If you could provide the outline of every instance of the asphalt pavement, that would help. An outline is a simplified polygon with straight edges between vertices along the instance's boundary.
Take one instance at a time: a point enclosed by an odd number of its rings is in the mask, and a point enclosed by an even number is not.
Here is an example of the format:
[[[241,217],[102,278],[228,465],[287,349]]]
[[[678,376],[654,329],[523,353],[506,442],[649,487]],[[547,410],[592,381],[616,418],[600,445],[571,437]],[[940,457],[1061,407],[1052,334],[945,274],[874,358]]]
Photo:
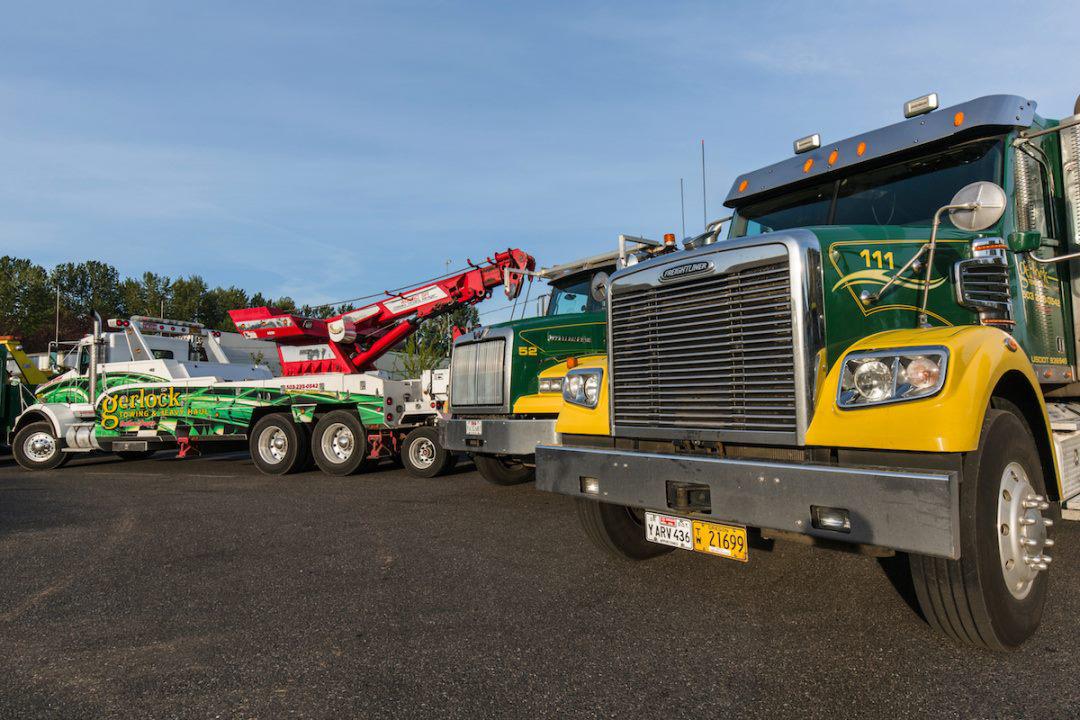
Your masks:
[[[958,646],[934,635],[914,611],[893,567],[871,558],[781,542],[770,552],[751,550],[748,565],[682,552],[639,564],[608,559],[587,544],[568,499],[521,487],[489,486],[467,465],[447,477],[420,481],[393,467],[345,479],[312,472],[282,478],[262,476],[241,452],[179,461],[163,453],[145,462],[85,457],[56,472],[27,473],[0,457],[0,718],[78,718],[625,717],[630,718],[1077,717],[1080,713],[1080,523],[1059,523],[1048,610],[1040,633],[1018,653],[992,654]]]

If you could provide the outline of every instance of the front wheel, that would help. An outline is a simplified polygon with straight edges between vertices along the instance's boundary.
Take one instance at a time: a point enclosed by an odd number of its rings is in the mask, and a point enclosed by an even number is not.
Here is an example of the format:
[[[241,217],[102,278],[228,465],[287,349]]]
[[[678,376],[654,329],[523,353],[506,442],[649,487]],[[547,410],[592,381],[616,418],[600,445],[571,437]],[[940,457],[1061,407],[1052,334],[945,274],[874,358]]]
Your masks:
[[[415,428],[407,434],[402,444],[401,459],[407,472],[414,477],[425,478],[430,478],[438,476],[448,471],[453,465],[454,455],[440,444],[437,430],[433,427],[423,426]]]
[[[478,470],[484,479],[491,483],[499,485],[514,485],[532,481],[535,477],[535,468],[525,465],[521,460],[512,458],[477,454],[473,456],[474,462]]]
[[[295,472],[301,468],[309,451],[307,434],[292,421],[291,416],[279,412],[262,417],[255,425],[250,435],[249,446],[251,456],[254,463],[259,470],[268,475],[282,475]]]
[[[39,421],[27,425],[17,432],[12,443],[12,450],[17,463],[23,468],[29,470],[46,470],[60,467],[70,459],[70,454],[63,453],[59,439],[54,436],[51,424],[46,421]]]
[[[1050,510],[1041,463],[1030,428],[1015,412],[991,408],[985,418],[978,450],[964,458],[964,479],[960,486],[960,560],[913,555],[909,559],[918,602],[928,623],[939,632],[959,642],[995,650],[1015,649],[1034,634],[1040,623],[1045,602],[1050,559],[1046,552],[1054,543],[1046,535],[1054,520],[1043,513]]]
[[[577,503],[578,516],[586,535],[599,549],[612,556],[623,559],[642,560],[654,558],[671,552],[675,548],[650,542],[645,537],[644,512],[634,508],[578,498]]]

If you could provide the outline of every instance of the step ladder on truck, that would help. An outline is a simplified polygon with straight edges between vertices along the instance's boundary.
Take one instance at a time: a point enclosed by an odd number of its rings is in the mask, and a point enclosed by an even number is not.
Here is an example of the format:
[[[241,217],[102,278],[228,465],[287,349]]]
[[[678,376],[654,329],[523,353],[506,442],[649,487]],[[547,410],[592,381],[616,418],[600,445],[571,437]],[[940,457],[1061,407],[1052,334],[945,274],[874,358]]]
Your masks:
[[[439,386],[447,383],[439,372],[415,380],[394,380],[374,368],[374,363],[428,319],[487,298],[499,284],[514,298],[523,284],[521,275],[506,275],[508,269],[532,269],[533,259],[521,250],[507,250],[460,273],[434,280],[329,319],[306,318],[267,307],[230,311],[235,324],[248,341],[263,341],[278,355],[282,375],[276,376],[266,366],[231,362],[215,338],[200,327],[200,355],[156,352],[141,322],[115,323],[104,333],[99,320],[79,350],[79,365],[38,390],[37,403],[27,408],[17,420],[13,451],[19,464],[30,469],[56,468],[74,454],[99,450],[136,458],[170,446],[185,451],[193,445],[215,440],[247,441],[254,464],[266,474],[284,474],[302,469],[311,459],[326,473],[346,476],[385,458],[401,460],[415,475],[432,476],[448,469],[454,458],[439,445],[433,426],[441,411]],[[128,350],[121,362],[100,361],[116,345]]]

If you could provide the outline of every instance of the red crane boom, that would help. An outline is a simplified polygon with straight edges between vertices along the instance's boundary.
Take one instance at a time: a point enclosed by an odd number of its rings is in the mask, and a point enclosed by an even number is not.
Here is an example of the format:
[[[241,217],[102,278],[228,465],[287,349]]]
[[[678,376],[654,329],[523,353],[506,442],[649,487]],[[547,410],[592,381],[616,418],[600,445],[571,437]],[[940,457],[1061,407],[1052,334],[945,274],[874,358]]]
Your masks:
[[[228,311],[237,328],[245,337],[271,341],[277,343],[283,374],[291,376],[330,372],[358,373],[370,370],[377,359],[415,331],[424,320],[444,314],[457,308],[475,304],[491,296],[492,289],[503,283],[508,299],[516,298],[527,276],[523,271],[532,272],[535,267],[535,260],[521,249],[510,249],[487,258],[485,264],[471,266],[469,270],[401,292],[386,292],[386,298],[328,319],[307,318],[266,306]]]

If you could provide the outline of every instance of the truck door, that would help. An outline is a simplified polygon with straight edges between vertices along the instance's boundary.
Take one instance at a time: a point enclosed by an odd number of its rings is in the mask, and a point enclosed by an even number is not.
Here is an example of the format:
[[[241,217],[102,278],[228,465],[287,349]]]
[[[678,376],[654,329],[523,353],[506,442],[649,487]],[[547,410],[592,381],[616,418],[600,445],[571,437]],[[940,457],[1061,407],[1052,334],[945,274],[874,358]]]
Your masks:
[[[1066,306],[1070,301],[1070,293],[1067,287],[1067,275],[1058,264],[1040,264],[1023,255],[1015,256],[1018,291],[1013,313],[1017,322],[1015,333],[1029,355],[1041,382],[1059,383],[1072,381],[1075,377],[1074,359],[1077,351],[1074,345],[1074,333],[1066,321]],[[1041,152],[1023,147],[1014,149],[1015,213],[1017,230],[1039,232],[1043,244],[1034,254],[1043,259],[1069,252],[1055,221],[1052,187]]]

